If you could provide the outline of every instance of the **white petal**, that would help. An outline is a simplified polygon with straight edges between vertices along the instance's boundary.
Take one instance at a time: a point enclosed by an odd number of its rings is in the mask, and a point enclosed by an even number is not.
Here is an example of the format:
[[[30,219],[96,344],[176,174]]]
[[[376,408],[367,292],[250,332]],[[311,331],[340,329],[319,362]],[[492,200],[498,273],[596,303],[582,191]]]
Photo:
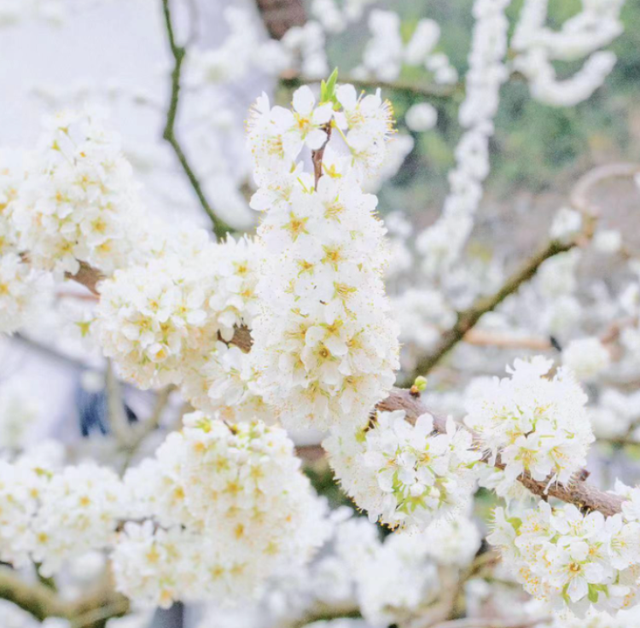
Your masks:
[[[302,86],[293,94],[293,106],[296,112],[304,116],[310,115],[315,103],[315,98],[311,90],[308,86]]]

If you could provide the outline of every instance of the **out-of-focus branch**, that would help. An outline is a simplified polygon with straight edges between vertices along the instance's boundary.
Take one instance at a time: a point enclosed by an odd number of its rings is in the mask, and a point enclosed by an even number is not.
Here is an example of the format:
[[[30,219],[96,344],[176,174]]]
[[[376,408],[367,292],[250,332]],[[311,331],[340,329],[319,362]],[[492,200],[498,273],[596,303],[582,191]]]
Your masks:
[[[622,498],[616,495],[604,492],[586,482],[586,472],[567,485],[534,480],[527,474],[522,474],[518,479],[530,492],[542,498],[555,497],[566,503],[571,503],[584,511],[599,511],[606,516],[610,516],[621,511]],[[394,388],[388,397],[377,405],[378,410],[386,411],[405,410],[408,421],[414,421],[421,415],[427,413],[431,414],[419,395],[412,394],[409,390]],[[447,430],[445,418],[434,416],[434,425],[436,430],[443,433]],[[475,446],[481,451],[485,450],[482,440],[473,434]],[[500,469],[504,468],[499,456],[494,465]]]
[[[591,207],[590,198],[595,188],[605,181],[613,179],[623,179],[632,178],[640,174],[640,164],[634,163],[614,163],[599,166],[591,170],[581,177],[573,189],[570,196],[571,205],[576,209],[582,212],[590,212],[597,215],[598,211],[598,207]]]
[[[124,446],[128,445],[131,433],[125,409],[122,392],[122,388],[115,374],[111,360],[108,359],[105,377],[105,389],[107,404],[107,414],[110,429],[118,443]]]
[[[542,618],[509,621],[492,619],[488,618],[465,618],[446,621],[432,626],[431,628],[534,628],[549,623],[550,617],[544,617]]]
[[[53,589],[39,582],[28,584],[21,579],[16,572],[9,568],[3,567],[0,570],[0,598],[13,603],[30,614],[35,618],[41,621],[49,617],[69,617],[72,609],[69,604],[61,600]]]
[[[111,587],[100,586],[94,591],[75,601],[68,601],[61,598],[55,591],[39,582],[28,583],[21,579],[18,573],[7,567],[0,567],[0,598],[11,602],[40,621],[53,617],[67,619],[73,628],[104,628],[108,619],[122,616],[129,611],[129,603],[127,599],[113,591]]]
[[[158,391],[153,409],[151,415],[145,420],[129,426],[129,432],[127,440],[123,443],[125,451],[125,456],[123,466],[125,470],[128,467],[147,437],[159,427],[163,415],[167,407],[171,394],[175,389],[174,385],[169,385]]]
[[[330,605],[319,603],[307,611],[303,617],[291,622],[283,622],[282,628],[302,628],[312,623],[347,618],[361,618],[361,613],[359,607],[355,604],[350,603]]]
[[[618,163],[596,167],[581,177],[573,188],[570,194],[571,205],[583,215],[583,231],[568,242],[552,240],[517,271],[507,279],[504,285],[493,295],[481,298],[468,309],[458,313],[456,324],[444,334],[435,349],[419,361],[414,372],[425,375],[442,360],[445,355],[462,340],[465,336],[478,322],[484,314],[493,310],[506,298],[517,291],[522,284],[530,280],[537,272],[544,261],[560,253],[565,252],[576,246],[581,246],[590,240],[593,235],[598,209],[589,202],[595,187],[607,180],[633,177],[640,174],[640,164],[628,163]]]
[[[256,0],[256,2],[266,29],[271,37],[278,40],[282,38],[289,29],[295,26],[303,26],[307,19],[302,0]]]
[[[505,332],[494,331],[478,329],[471,329],[464,335],[463,340],[466,344],[470,344],[476,346],[489,346],[508,349],[526,349],[538,351],[544,351],[552,348],[551,342],[548,338],[531,336],[527,336]]]
[[[387,91],[402,92],[427,98],[431,100],[446,100],[463,93],[463,86],[458,84],[449,86],[445,85],[429,84],[424,84],[402,80],[390,82],[381,81],[376,79],[360,79],[348,76],[341,77],[341,83],[348,83],[359,89],[375,89],[380,88]],[[305,77],[294,72],[285,72],[280,77],[280,81],[281,85],[287,88],[294,89],[301,86],[301,85],[319,83],[319,79],[314,79],[309,77]]]
[[[563,242],[551,240],[519,269],[509,277],[498,291],[492,295],[478,299],[471,307],[458,313],[456,323],[451,329],[444,333],[435,349],[418,361],[415,372],[421,375],[425,375],[437,365],[451,349],[453,349],[478,322],[484,314],[493,310],[509,296],[517,292],[521,285],[531,279],[545,261],[560,253],[568,251],[577,245],[577,241]]]
[[[177,43],[171,13],[170,0],[162,0],[164,20],[169,45],[174,61],[171,77],[171,90],[169,104],[166,115],[166,121],[162,136],[171,146],[202,207],[211,220],[214,232],[218,238],[222,238],[232,229],[216,215],[204,193],[202,186],[185,153],[176,135],[175,128],[179,108],[180,98],[182,69],[186,54],[186,48]]]

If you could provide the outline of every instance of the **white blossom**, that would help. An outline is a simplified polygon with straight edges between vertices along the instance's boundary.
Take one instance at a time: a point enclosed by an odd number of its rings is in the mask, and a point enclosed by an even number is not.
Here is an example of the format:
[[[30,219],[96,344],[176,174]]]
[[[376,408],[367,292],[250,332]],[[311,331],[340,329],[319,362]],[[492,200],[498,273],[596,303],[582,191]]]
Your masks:
[[[492,453],[491,462],[499,455],[505,467],[503,482],[496,489],[499,494],[504,494],[522,472],[527,472],[536,480],[567,484],[585,462],[589,445],[594,439],[585,409],[586,396],[569,371],[561,368],[552,379],[546,376],[552,365],[551,361],[539,356],[528,362],[516,360],[513,368],[509,368],[510,377],[501,380],[495,379],[488,384],[482,394],[469,401],[465,423],[481,437],[485,446]]]
[[[369,430],[352,434],[336,428],[323,444],[331,456],[331,464],[344,489],[369,516],[372,521],[378,520],[392,527],[424,527],[434,520],[464,507],[471,497],[475,476],[471,469],[481,455],[472,449],[472,440],[469,431],[457,429],[451,418],[447,421],[445,433],[435,434],[433,417],[426,414],[417,419],[413,426],[406,419],[404,411],[378,412],[375,424]]]

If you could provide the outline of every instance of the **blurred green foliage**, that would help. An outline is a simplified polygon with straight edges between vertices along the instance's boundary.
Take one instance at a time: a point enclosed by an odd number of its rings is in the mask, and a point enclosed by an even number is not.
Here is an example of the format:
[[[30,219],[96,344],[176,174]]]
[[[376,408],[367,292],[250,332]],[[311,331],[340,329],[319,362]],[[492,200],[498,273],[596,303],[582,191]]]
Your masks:
[[[640,159],[640,1],[627,0],[622,16],[626,31],[610,47],[618,56],[618,63],[602,88],[587,101],[573,108],[555,108],[533,101],[524,82],[513,80],[503,88],[501,105],[496,121],[496,132],[492,145],[492,172],[487,183],[487,194],[499,199],[507,198],[517,189],[525,189],[534,193],[549,189],[562,191],[567,187],[566,182],[595,164],[618,159]],[[447,189],[446,174],[454,162],[453,152],[460,133],[457,118],[460,96],[445,101],[433,101],[439,112],[438,124],[434,130],[414,135],[417,144],[398,176],[380,193],[383,212],[399,206],[412,214],[438,211]],[[394,0],[383,4],[401,14],[403,38],[409,40],[419,18],[432,18],[440,24],[442,32],[439,49],[446,53],[462,77],[466,69],[473,22],[471,12],[473,0],[414,0],[410,2]],[[357,63],[368,36],[366,25],[361,25],[336,38],[332,45],[332,57],[341,59],[341,67],[351,67]],[[549,24],[556,28],[580,9],[580,0],[549,0]],[[401,91],[386,93],[392,101],[402,127],[402,116],[411,105],[426,98]],[[430,77],[420,68],[405,68],[401,80],[427,86]],[[565,63],[557,66],[560,76],[572,74],[582,62],[574,64]],[[515,0],[507,11],[513,25],[522,5],[522,0]]]

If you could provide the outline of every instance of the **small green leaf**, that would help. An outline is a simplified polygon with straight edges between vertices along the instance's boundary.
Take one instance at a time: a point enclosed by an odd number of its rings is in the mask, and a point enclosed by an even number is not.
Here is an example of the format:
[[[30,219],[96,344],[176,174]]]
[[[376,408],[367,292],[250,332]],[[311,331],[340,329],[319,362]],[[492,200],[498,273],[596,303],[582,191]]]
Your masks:
[[[323,103],[333,101],[335,97],[335,89],[337,82],[338,74],[338,70],[336,67],[325,83],[324,80],[321,84],[321,102]]]

